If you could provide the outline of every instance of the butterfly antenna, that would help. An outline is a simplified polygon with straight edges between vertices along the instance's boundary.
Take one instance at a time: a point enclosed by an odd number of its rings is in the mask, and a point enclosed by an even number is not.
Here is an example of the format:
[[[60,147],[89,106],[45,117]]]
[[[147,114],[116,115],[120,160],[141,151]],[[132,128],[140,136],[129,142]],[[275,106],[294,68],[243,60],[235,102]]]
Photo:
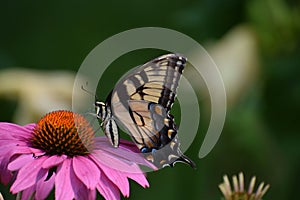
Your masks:
[[[82,84],[81,89],[92,96],[96,97],[94,98],[98,100],[99,99],[98,96],[85,88],[84,87]]]
[[[96,101],[94,104],[95,107],[96,105],[97,100],[98,102],[99,97],[98,99],[98,96],[85,88],[84,87],[82,84],[81,88],[82,90],[89,94],[89,95],[94,96],[94,97],[96,100]],[[87,110],[87,114],[86,112],[85,115],[89,115],[94,116],[96,117],[95,120],[97,117],[97,114],[91,111],[91,108],[88,112]]]

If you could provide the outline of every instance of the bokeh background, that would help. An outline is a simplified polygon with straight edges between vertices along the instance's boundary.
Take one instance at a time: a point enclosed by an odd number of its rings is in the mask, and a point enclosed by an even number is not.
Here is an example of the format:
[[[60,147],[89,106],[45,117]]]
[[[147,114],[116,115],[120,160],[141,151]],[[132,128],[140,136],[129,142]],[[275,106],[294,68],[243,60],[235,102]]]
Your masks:
[[[223,76],[228,96],[227,118],[223,132],[213,151],[205,158],[199,159],[198,154],[207,126],[210,115],[209,98],[205,92],[198,91],[201,113],[201,122],[197,137],[186,154],[196,162],[198,168],[194,170],[180,163],[174,168],[168,168],[147,174],[151,187],[145,190],[131,181],[131,199],[221,199],[221,194],[218,188],[224,174],[233,175],[243,170],[247,183],[252,175],[256,175],[258,181],[269,183],[271,187],[264,199],[280,200],[285,199],[298,199],[300,171],[300,55],[300,2],[296,0],[240,0],[156,1],[120,1],[116,2],[84,1],[6,1],[0,0],[0,121],[10,121],[22,124],[39,119],[47,109],[60,108],[67,108],[71,106],[72,81],[81,63],[89,52],[102,41],[119,32],[138,27],[153,26],[174,29],[190,36],[205,47],[218,65]],[[121,75],[131,68],[157,56],[159,52],[152,50],[143,50],[130,53],[115,61],[101,80],[97,95],[103,100]],[[15,198],[8,192],[9,188],[0,184],[0,191],[6,200]],[[174,112],[179,109],[175,104]],[[184,133],[180,132],[180,137],[184,137]]]

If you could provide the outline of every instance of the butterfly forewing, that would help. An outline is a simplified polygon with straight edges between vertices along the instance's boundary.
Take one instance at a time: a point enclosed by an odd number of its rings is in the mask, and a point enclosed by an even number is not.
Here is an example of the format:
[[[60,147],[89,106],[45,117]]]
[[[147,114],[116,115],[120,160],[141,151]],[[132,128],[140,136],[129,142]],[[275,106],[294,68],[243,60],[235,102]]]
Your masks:
[[[122,78],[113,91],[112,98],[116,98],[120,100],[126,108],[127,106],[127,100],[146,100],[150,102],[159,103],[169,111],[175,99],[179,80],[184,68],[186,61],[185,57],[174,54],[169,54],[160,57],[149,62],[129,72],[126,76]],[[117,95],[118,97],[114,96]]]

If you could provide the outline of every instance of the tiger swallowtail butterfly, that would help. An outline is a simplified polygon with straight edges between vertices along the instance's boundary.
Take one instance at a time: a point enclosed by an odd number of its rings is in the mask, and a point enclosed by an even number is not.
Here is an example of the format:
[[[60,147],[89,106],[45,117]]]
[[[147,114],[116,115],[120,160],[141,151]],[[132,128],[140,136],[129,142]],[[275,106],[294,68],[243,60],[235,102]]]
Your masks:
[[[171,166],[173,167],[176,162],[184,162],[194,168],[195,166],[194,162],[184,155],[179,148],[180,143],[177,134],[177,127],[175,123],[174,118],[170,113],[171,109],[176,97],[176,93],[181,75],[185,66],[187,59],[179,54],[168,54],[159,57],[133,69],[118,82],[107,98],[105,102],[96,101],[95,104],[97,117],[101,122],[101,126],[105,134],[110,142],[114,147],[118,147],[119,143],[119,131],[118,126],[123,127],[130,135],[132,139],[146,159],[150,161],[158,167]]]

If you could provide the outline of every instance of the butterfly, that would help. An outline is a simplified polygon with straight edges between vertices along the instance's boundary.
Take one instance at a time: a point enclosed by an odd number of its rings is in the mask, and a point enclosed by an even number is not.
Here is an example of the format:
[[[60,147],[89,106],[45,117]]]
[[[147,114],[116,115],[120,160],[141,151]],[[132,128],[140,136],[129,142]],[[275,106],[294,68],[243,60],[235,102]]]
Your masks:
[[[97,117],[101,122],[101,126],[105,134],[110,142],[114,147],[118,147],[120,138],[119,135],[119,125],[126,130],[130,135],[133,141],[146,158],[158,167],[173,166],[178,162],[183,162],[194,168],[195,166],[194,162],[184,155],[179,148],[180,144],[177,133],[178,129],[174,121],[174,117],[170,112],[175,99],[179,81],[185,67],[187,60],[184,56],[177,54],[168,54],[161,56],[133,69],[118,82],[115,87],[108,96],[105,102],[96,100],[95,104]]]

